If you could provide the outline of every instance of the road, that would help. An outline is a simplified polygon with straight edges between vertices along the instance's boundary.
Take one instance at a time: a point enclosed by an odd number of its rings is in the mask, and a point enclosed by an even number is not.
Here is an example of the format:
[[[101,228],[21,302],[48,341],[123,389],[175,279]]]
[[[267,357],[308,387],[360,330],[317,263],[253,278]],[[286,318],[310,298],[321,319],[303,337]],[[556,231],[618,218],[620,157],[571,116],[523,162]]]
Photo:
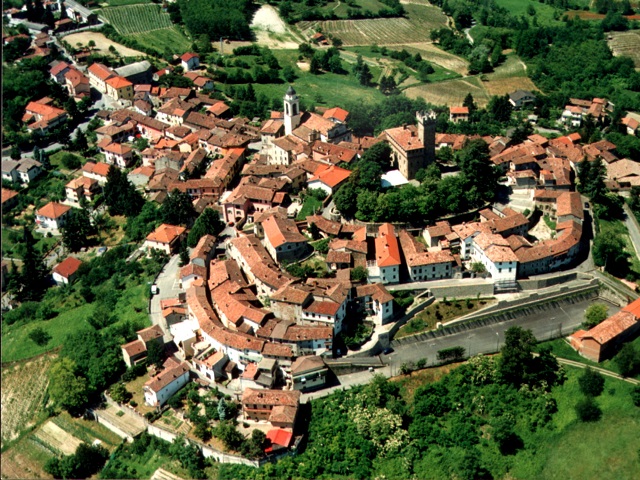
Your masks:
[[[624,208],[626,215],[625,224],[627,228],[634,248],[636,252],[636,254],[640,259],[640,230],[638,227],[638,225],[633,217],[633,213],[629,207],[625,203]]]
[[[403,364],[426,359],[428,365],[435,365],[438,351],[447,348],[461,346],[466,349],[468,355],[486,354],[498,352],[504,342],[504,332],[513,325],[518,325],[525,329],[530,329],[538,340],[543,340],[557,337],[560,331],[564,336],[572,332],[582,323],[584,312],[588,306],[596,300],[592,299],[572,304],[563,305],[553,310],[545,310],[534,314],[500,323],[476,328],[468,331],[415,343],[398,346],[390,355],[381,355],[382,360],[388,365],[373,372],[365,371],[339,376],[340,386],[303,395],[303,401],[328,395],[334,391],[357,385],[368,383],[374,373],[384,375],[388,377],[398,375]],[[616,313],[620,308],[609,305],[609,315]]]
[[[150,314],[152,325],[160,325],[163,329],[165,333],[165,342],[171,341],[171,336],[166,321],[162,315],[160,307],[160,301],[164,299],[175,298],[183,291],[180,286],[179,273],[179,256],[174,254],[156,279],[156,284],[159,289],[159,293],[151,297]]]

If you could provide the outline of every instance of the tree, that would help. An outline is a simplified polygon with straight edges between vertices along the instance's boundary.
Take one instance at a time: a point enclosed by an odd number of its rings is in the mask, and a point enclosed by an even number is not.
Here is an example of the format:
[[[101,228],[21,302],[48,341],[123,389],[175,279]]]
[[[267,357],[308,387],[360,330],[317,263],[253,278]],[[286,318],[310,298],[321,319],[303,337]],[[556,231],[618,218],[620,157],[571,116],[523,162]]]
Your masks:
[[[603,267],[607,271],[613,274],[620,274],[624,276],[628,270],[628,260],[629,254],[625,251],[626,245],[625,241],[620,235],[613,232],[609,232],[606,234],[602,233],[595,236],[592,252],[595,265]]]
[[[582,393],[588,396],[596,397],[600,395],[604,388],[605,379],[603,375],[596,371],[590,368],[586,368],[583,373],[578,379],[578,382]]]
[[[145,202],[141,195],[136,189],[134,185],[128,180],[126,176],[119,168],[112,166],[107,175],[107,181],[103,189],[105,203],[109,208],[110,215],[123,215],[127,217],[135,216],[139,214]]]
[[[190,260],[190,258],[186,243],[187,242],[182,242],[179,249],[179,266],[182,267],[189,264]]]
[[[75,149],[84,154],[88,149],[88,144],[86,135],[84,131],[78,128],[76,132],[74,143]]]
[[[69,411],[76,411],[86,404],[88,397],[87,383],[86,379],[75,374],[75,364],[71,359],[62,357],[53,364],[49,373],[50,381],[49,390],[49,394],[52,400],[61,407]]]
[[[177,189],[174,189],[163,203],[160,209],[160,215],[163,222],[172,225],[189,225],[196,214],[190,195],[185,192],[181,192]]]
[[[361,282],[367,279],[368,277],[368,271],[365,267],[361,266],[357,266],[351,270],[350,277],[353,282]]]
[[[632,400],[635,406],[640,407],[640,385],[637,385],[632,389],[631,394]]]
[[[509,100],[509,95],[503,96],[494,96],[490,101],[487,110],[493,119],[497,122],[501,123],[505,123],[509,121],[511,117],[512,110],[512,106]]]
[[[201,215],[196,220],[188,236],[187,241],[189,247],[195,247],[201,238],[206,235],[210,235],[217,236],[224,230],[225,226],[224,222],[221,220],[218,211],[210,208],[205,208]]]
[[[154,365],[159,368],[161,368],[164,361],[165,354],[163,347],[156,342],[149,343],[147,354],[147,365]]]
[[[513,326],[506,331],[504,344],[501,350],[501,356],[499,364],[499,372],[501,377],[504,382],[512,385],[518,387],[523,383],[529,383],[529,376],[532,370],[533,358],[533,350],[536,343],[535,338],[530,330],[525,330],[517,326]]]
[[[463,106],[468,108],[470,115],[474,113],[477,109],[477,107],[474,101],[474,99],[471,93],[468,93],[465,98],[463,102]]]
[[[219,419],[222,420],[226,420],[227,416],[227,411],[226,404],[224,400],[225,399],[221,397],[218,403],[217,410]]]
[[[120,404],[125,404],[132,398],[132,394],[125,388],[125,384],[120,382],[115,384],[110,388],[109,393],[112,399],[116,402]]]
[[[62,156],[61,161],[62,166],[68,170],[75,170],[81,167],[81,163],[80,158],[76,155],[69,153],[67,153]]]
[[[580,420],[584,422],[591,422],[599,420],[601,418],[602,412],[600,408],[594,398],[590,396],[587,396],[582,399],[576,404],[575,409],[577,415]]]
[[[600,323],[607,318],[608,314],[608,307],[605,305],[600,303],[596,303],[591,305],[586,309],[585,314],[585,320],[583,323],[584,327],[589,329],[594,327]]]
[[[500,451],[503,455],[514,454],[517,450],[523,446],[523,442],[514,431],[514,421],[506,416],[502,416],[493,422],[492,427],[492,438],[497,444]]]
[[[35,343],[39,346],[45,346],[52,338],[50,334],[41,327],[37,327],[29,333],[29,338]]]
[[[69,214],[64,226],[61,228],[64,246],[72,252],[78,252],[83,248],[89,246],[92,242],[91,238],[95,233],[95,228],[91,223],[88,211],[84,209],[72,209]]]
[[[390,76],[382,76],[379,82],[379,88],[384,95],[391,95],[397,93],[397,85],[395,80],[393,76],[389,75]]]
[[[640,368],[640,353],[637,351],[632,343],[626,343],[620,350],[613,360],[622,376],[628,377],[636,373]]]
[[[10,153],[10,157],[14,160],[20,160],[21,156],[21,151],[19,147],[15,144],[11,146]]]
[[[340,213],[347,218],[353,218],[357,211],[357,204],[358,190],[352,181],[347,181],[346,183],[339,187],[338,191],[334,193],[333,200]]]
[[[19,301],[36,301],[40,300],[49,284],[49,272],[40,254],[36,251],[35,244],[35,240],[31,231],[26,225],[23,229],[23,242],[24,246],[23,263],[22,268],[19,275],[16,275],[16,296]]]
[[[311,58],[310,65],[310,73],[314,74],[315,75],[319,74],[321,70],[320,61],[319,62],[318,57],[315,53]]]

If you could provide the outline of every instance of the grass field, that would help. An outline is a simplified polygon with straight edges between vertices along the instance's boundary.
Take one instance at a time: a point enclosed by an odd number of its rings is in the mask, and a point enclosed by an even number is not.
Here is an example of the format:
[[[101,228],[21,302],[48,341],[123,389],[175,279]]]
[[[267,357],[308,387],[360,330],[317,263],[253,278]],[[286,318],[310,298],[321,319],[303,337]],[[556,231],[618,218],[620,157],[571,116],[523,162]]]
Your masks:
[[[306,195],[303,205],[296,218],[297,221],[303,220],[310,215],[314,215],[316,210],[322,206],[322,201],[311,195]]]
[[[446,26],[446,18],[439,8],[425,5],[406,4],[403,6],[407,12],[407,17],[399,18],[351,20],[340,20],[316,22],[300,22],[296,25],[308,37],[316,26],[320,26],[325,33],[340,38],[345,46],[370,45],[401,45],[418,42],[430,42],[430,31]]]
[[[53,349],[61,345],[68,334],[74,333],[81,329],[92,329],[87,320],[94,310],[94,305],[84,303],[78,292],[78,284],[75,284],[73,293],[66,293],[58,287],[54,287],[48,291],[43,301],[50,303],[53,309],[63,312],[49,320],[43,320],[33,319],[27,323],[20,321],[12,325],[3,325],[2,334],[2,350],[1,354],[2,362],[16,361],[32,357]],[[149,324],[147,309],[147,299],[145,295],[148,287],[146,283],[149,279],[145,277],[140,277],[140,283],[136,284],[130,282],[122,292],[114,311],[121,322],[128,320],[141,328]],[[51,335],[51,339],[46,346],[39,346],[29,339],[28,335],[35,327],[41,327]]]
[[[630,30],[625,32],[612,32],[608,33],[612,38],[608,42],[609,46],[613,52],[614,56],[618,56],[622,55],[627,56],[633,59],[636,68],[640,68],[640,30]]]
[[[22,238],[23,233],[22,228],[16,227],[14,228],[2,228],[1,235],[2,233],[2,252],[3,258],[16,258],[21,259],[24,253],[23,249]],[[36,240],[36,250],[44,253],[50,250],[60,241],[60,237],[47,237],[37,232],[33,232],[34,239]]]
[[[481,76],[474,76],[423,85],[418,85],[405,89],[406,95],[411,98],[423,97],[427,102],[437,105],[461,105],[465,97],[469,92],[473,95],[475,103],[484,108],[493,95],[504,95],[518,89],[535,90],[535,85],[527,76],[525,65],[517,56],[510,54],[502,65],[498,66],[494,72]],[[422,56],[431,62],[427,55]]]
[[[144,47],[148,48],[152,48],[162,52],[167,48],[177,52],[182,52],[187,50],[190,48],[191,44],[184,34],[175,25],[173,27],[128,35],[128,37],[135,40]]]
[[[105,3],[101,4],[102,5],[107,5],[110,7],[125,6],[129,5],[142,4],[146,4],[151,3],[151,0],[109,0]]]
[[[553,25],[561,23],[561,17],[565,14],[561,10],[557,10],[552,6],[532,0],[496,0],[497,5],[506,9],[513,15],[517,17],[523,16],[531,21],[534,17],[527,13],[528,6],[533,6],[536,12],[535,18],[536,16],[539,25]]]

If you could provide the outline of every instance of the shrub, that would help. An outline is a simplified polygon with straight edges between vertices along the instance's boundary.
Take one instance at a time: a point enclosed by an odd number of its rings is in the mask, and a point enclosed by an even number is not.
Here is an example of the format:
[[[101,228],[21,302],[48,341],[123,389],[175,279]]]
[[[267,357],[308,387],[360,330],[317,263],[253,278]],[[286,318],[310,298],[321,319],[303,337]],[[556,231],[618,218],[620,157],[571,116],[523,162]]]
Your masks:
[[[52,338],[50,334],[40,327],[37,327],[29,333],[29,338],[33,341],[39,346],[45,346]]]
[[[605,380],[603,375],[598,372],[593,370],[589,368],[586,368],[583,374],[578,378],[578,382],[581,390],[586,396],[597,397],[603,392]]]
[[[632,390],[631,393],[631,397],[633,402],[635,406],[640,407],[640,385],[636,385]]]
[[[81,162],[78,156],[69,153],[62,155],[61,162],[62,166],[69,170],[75,170],[81,167]]]
[[[575,409],[577,415],[580,420],[584,422],[591,422],[599,420],[602,416],[602,412],[596,401],[590,396],[585,397],[576,404]]]

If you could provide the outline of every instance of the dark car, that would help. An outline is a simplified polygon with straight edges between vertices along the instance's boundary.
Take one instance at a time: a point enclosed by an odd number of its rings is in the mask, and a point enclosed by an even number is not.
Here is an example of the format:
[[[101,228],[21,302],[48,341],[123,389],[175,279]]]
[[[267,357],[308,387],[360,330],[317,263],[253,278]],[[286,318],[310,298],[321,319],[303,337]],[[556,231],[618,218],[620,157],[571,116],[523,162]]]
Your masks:
[[[585,209],[589,209],[590,207],[589,202],[585,202],[584,205]]]

